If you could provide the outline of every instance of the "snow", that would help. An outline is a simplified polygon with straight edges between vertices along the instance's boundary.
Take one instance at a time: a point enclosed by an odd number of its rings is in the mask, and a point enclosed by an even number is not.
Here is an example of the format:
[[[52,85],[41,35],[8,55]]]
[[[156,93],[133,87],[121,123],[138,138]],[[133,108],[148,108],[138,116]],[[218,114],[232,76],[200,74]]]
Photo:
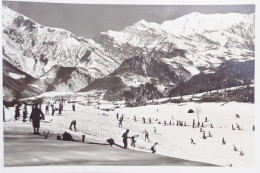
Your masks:
[[[94,106],[87,106],[76,104],[76,112],[71,111],[71,104],[65,104],[62,114],[53,116],[47,115],[45,120],[53,123],[42,123],[40,127],[51,129],[51,132],[60,134],[68,130],[68,126],[72,120],[76,120],[78,132],[69,131],[71,134],[79,138],[83,134],[87,134],[86,139],[94,139],[104,143],[106,139],[113,138],[117,144],[122,145],[122,135],[126,129],[130,129],[130,136],[139,134],[137,141],[135,150],[140,151],[150,152],[150,147],[156,142],[158,142],[157,153],[168,156],[190,160],[216,164],[218,165],[227,166],[231,164],[234,166],[252,166],[254,163],[254,133],[251,128],[254,124],[254,104],[233,102],[227,103],[222,102],[216,103],[201,103],[187,102],[180,104],[173,104],[173,103],[135,107],[122,107],[113,111],[103,111],[98,109]],[[209,122],[203,124],[207,136],[209,130],[213,136],[206,139],[202,139],[202,134],[198,128],[193,129],[191,126],[193,119],[197,120],[196,113],[186,113],[190,109],[194,109],[199,108],[203,111],[199,117],[202,122],[207,117]],[[174,126],[157,124],[166,120],[168,125],[170,120],[176,124],[176,120],[186,121],[187,127]],[[124,114],[123,128],[119,128],[116,118],[116,112],[120,115]],[[12,122],[14,108],[9,108],[9,110],[5,109],[7,119]],[[145,142],[143,133],[145,129],[149,132],[150,142]],[[142,117],[146,117],[146,122],[150,116],[152,119],[152,124],[142,124]],[[239,152],[233,151],[233,144],[235,144],[239,151],[241,150],[246,154],[240,157]],[[242,130],[231,130],[232,123],[235,127],[237,122],[242,128]],[[226,146],[221,144],[223,136],[227,142]],[[192,137],[196,145],[189,144]],[[156,127],[158,133],[154,134],[153,127]],[[137,122],[132,121],[135,114],[137,118]],[[239,114],[241,118],[236,118],[234,114]],[[215,128],[210,128],[211,122]],[[46,108],[43,104],[42,108]],[[9,126],[7,128],[15,128]]]
[[[16,79],[21,79],[25,78],[25,75],[23,75],[15,73],[9,72],[8,74],[11,78]]]
[[[191,35],[195,33],[200,34],[201,34],[206,31],[210,31],[223,30],[228,28],[235,24],[248,20],[244,14],[233,13],[225,14],[206,14],[196,13],[196,12],[181,17],[177,19],[170,21],[166,21],[162,23],[161,27],[166,31],[173,34],[174,35]]]

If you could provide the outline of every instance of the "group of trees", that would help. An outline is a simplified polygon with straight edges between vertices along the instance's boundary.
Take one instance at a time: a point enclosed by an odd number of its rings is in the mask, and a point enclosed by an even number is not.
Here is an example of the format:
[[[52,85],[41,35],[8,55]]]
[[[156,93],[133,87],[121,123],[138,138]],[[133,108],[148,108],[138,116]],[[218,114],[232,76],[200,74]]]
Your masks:
[[[190,94],[195,95],[193,94],[204,92],[208,92],[211,97],[211,91],[215,90],[219,93],[219,89],[223,89],[223,98],[227,98],[227,88],[231,87],[246,86],[249,88],[250,84],[253,83],[254,79],[254,61],[239,62],[235,61],[227,61],[218,67],[218,68],[215,73],[201,73],[192,77],[189,81],[184,81],[181,77],[176,87],[170,90],[169,95],[170,97],[175,96],[180,96],[181,100],[183,95]]]
[[[146,84],[142,84],[138,87],[132,87],[129,89],[123,92],[123,96],[128,104],[139,103],[144,103],[148,100],[158,99],[158,98],[162,96],[162,95],[158,90],[153,83],[144,83]]]

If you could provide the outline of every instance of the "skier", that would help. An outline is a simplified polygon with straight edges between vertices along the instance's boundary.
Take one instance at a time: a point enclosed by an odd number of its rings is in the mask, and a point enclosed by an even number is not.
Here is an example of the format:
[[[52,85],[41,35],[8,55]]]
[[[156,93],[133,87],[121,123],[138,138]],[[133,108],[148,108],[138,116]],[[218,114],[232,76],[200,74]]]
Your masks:
[[[164,121],[164,126],[166,126],[166,121]]]
[[[52,116],[54,116],[55,111],[55,107],[53,102],[51,105],[52,111]]]
[[[127,146],[127,139],[131,137],[128,137],[129,129],[127,129],[125,133],[122,135],[123,139],[124,147],[126,150]]]
[[[19,105],[17,105],[15,109],[15,115],[14,119],[17,120],[18,120],[20,116],[20,112]]]
[[[152,153],[155,153],[156,151],[155,147],[159,144],[157,142],[151,147]]]
[[[59,114],[61,114],[61,112],[63,109],[62,103],[60,103],[59,106]]]
[[[27,109],[27,103],[24,103],[23,114],[23,122],[26,122],[27,114],[28,114]]]
[[[156,134],[156,127],[152,128],[154,129],[154,134]]]
[[[235,130],[233,123],[232,125],[232,130]]]
[[[208,121],[206,116],[205,121],[206,123]]]
[[[149,122],[151,125],[151,118],[149,116]]]
[[[146,138],[149,143],[149,134],[146,130],[143,132],[145,135],[145,140],[146,142]]]
[[[226,143],[225,139],[224,138],[223,136],[222,141],[222,145],[225,145]]]
[[[143,116],[142,120],[143,118],[143,122],[145,125],[145,118]]]
[[[195,120],[193,119],[192,129],[193,128],[195,128]]]
[[[194,140],[191,138],[191,144],[195,144]]]
[[[134,114],[134,121],[136,121],[136,116]]]
[[[119,127],[123,128],[122,127],[122,123],[123,119],[122,116],[119,120]]]
[[[255,131],[255,125],[253,125],[253,131]]]
[[[131,146],[135,147],[136,139],[136,138],[140,136],[138,135],[133,135],[131,138]]]
[[[46,115],[50,114],[49,113],[49,103],[46,103],[45,112]]]
[[[72,110],[75,111],[75,103],[73,103],[72,106]]]
[[[203,135],[203,139],[206,139],[205,132],[204,130]]]
[[[45,120],[44,119],[44,115],[40,109],[38,108],[38,104],[35,104],[34,109],[32,110],[30,118],[30,122],[32,121],[33,126],[34,130],[34,134],[39,134],[40,122],[41,119]]]
[[[117,113],[116,115],[117,121],[119,117],[119,113]]]
[[[68,129],[72,130],[72,126],[74,126],[75,131],[77,131],[76,128],[76,120],[72,120],[70,126],[70,128]]]
[[[234,151],[237,151],[237,149],[234,143],[233,148],[234,146]]]

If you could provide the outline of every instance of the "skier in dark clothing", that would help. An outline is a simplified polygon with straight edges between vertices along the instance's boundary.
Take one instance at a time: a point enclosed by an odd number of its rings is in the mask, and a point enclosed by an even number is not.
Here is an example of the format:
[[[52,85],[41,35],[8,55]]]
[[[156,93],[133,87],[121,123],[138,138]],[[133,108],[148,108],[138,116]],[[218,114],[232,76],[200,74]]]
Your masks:
[[[73,103],[72,106],[73,111],[75,111],[75,103]]]
[[[157,144],[158,145],[157,141],[151,148],[153,154],[154,153],[156,152],[155,148]]]
[[[23,110],[24,108],[23,113],[23,122],[26,122],[27,114],[28,114],[27,107],[27,103],[24,103],[24,106]]]
[[[131,137],[128,137],[129,129],[125,130],[127,131],[122,135],[123,138],[124,148],[127,148],[127,139]]]
[[[74,126],[74,130],[77,131],[76,128],[76,120],[72,120],[70,126],[70,128],[68,129],[72,130],[72,126]]]
[[[117,113],[116,115],[117,121],[119,117],[119,113]]]
[[[45,112],[46,115],[50,114],[49,113],[49,103],[46,103]]]
[[[136,121],[137,120],[135,114],[134,117],[134,121]]]
[[[59,114],[61,114],[62,109],[63,111],[63,106],[61,102],[59,105]]]
[[[119,127],[123,128],[122,127],[122,123],[123,119],[122,116],[119,120]]]
[[[20,112],[19,105],[17,105],[15,111],[15,115],[14,119],[17,120],[18,120],[20,116]]]
[[[52,111],[52,115],[53,117],[55,112],[55,108],[54,104],[51,104]]]
[[[135,147],[136,139],[138,136],[139,138],[139,135],[135,135],[131,137],[131,146]]]
[[[145,140],[146,142],[146,138],[149,143],[149,134],[146,130],[143,132],[145,135]]]
[[[192,128],[195,128],[195,120],[193,118]]]
[[[145,125],[145,118],[143,116],[142,120],[143,118],[143,122]]]
[[[225,139],[224,138],[223,136],[222,141],[222,145],[225,145],[226,143]]]
[[[191,139],[191,144],[196,144],[192,138]]]
[[[41,119],[45,120],[44,119],[44,115],[40,109],[39,109],[37,104],[36,104],[33,110],[32,110],[30,118],[30,122],[32,121],[33,126],[34,130],[34,134],[39,134],[40,122]]]

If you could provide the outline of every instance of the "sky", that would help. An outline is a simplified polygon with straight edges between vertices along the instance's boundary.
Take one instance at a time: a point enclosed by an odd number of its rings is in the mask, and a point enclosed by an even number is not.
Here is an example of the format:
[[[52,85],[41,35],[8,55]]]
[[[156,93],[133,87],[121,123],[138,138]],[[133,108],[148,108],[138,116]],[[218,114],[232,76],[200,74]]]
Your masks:
[[[77,36],[81,36],[87,38],[92,38],[97,34],[108,30],[121,31],[127,26],[132,25],[142,19],[143,19],[149,22],[155,22],[160,24],[164,21],[169,20],[173,20],[186,14],[193,12],[197,12],[206,14],[221,13],[255,13],[255,5],[108,5],[74,4],[48,3],[34,2],[26,2],[4,1],[3,4],[13,10],[23,14],[24,15],[43,25],[53,27],[62,28],[70,31]]]

